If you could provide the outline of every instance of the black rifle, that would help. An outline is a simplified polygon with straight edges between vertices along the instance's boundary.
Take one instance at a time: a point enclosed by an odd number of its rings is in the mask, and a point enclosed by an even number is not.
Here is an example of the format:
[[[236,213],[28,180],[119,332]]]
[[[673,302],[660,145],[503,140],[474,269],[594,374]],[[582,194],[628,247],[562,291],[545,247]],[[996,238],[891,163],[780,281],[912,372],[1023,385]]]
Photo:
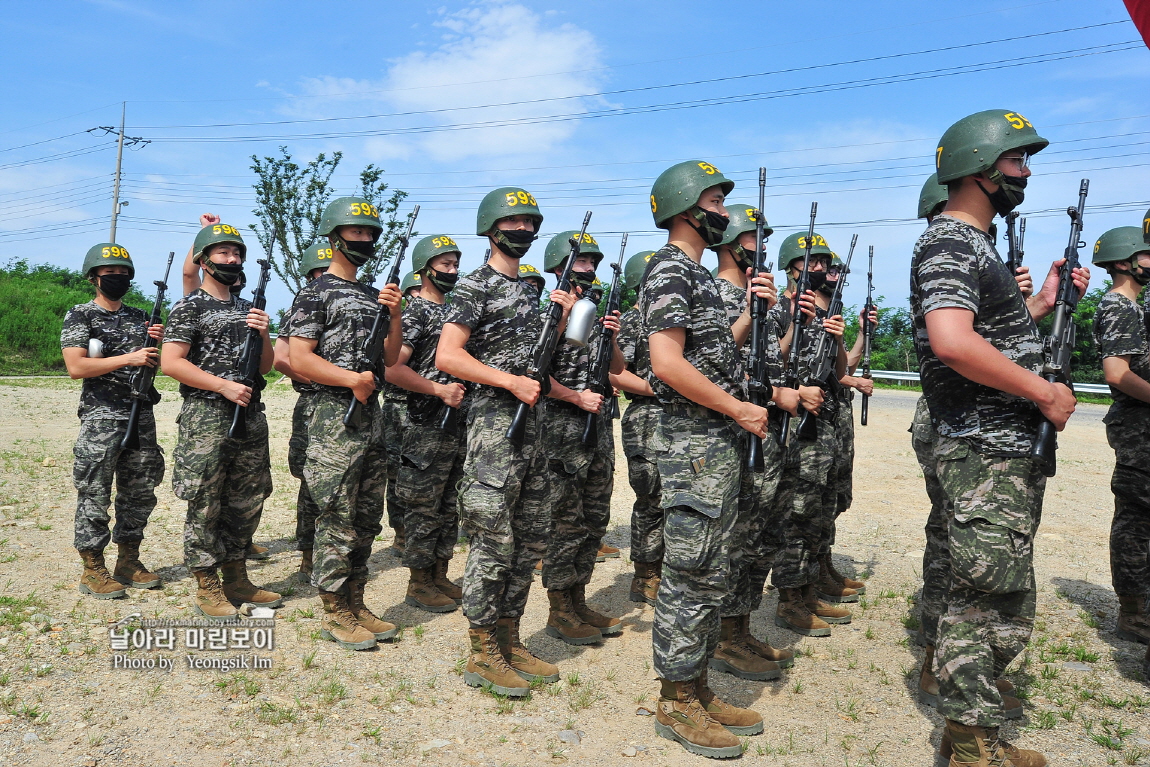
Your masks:
[[[761,407],[769,402],[772,389],[767,368],[768,313],[767,300],[756,296],[752,292],[750,309],[751,319],[748,387],[750,402]],[[752,280],[761,273],[772,271],[772,265],[765,264],[765,217],[763,213],[765,202],[766,168],[759,167],[759,193],[758,208],[755,212],[755,226],[756,249],[751,274]],[[746,468],[761,473],[764,469],[763,448],[761,439],[753,433],[747,431],[748,446]]]
[[[609,377],[610,369],[614,346],[614,332],[603,327],[592,362],[589,381],[591,390],[602,395],[605,401],[610,397],[611,407],[607,414],[612,417],[617,403]],[[610,316],[621,307],[621,292],[620,288],[623,258],[629,234],[625,233],[622,238],[618,262],[611,264],[613,274],[607,300],[605,316]],[[598,438],[598,429],[599,413],[588,412],[580,444],[587,446],[595,444]]]
[[[865,379],[871,379],[871,357],[873,334],[873,329],[869,317],[875,306],[873,300],[873,268],[874,246],[869,246],[867,284],[867,298],[864,307],[864,318],[862,323],[863,343],[863,354],[861,363],[862,371],[861,377]],[[861,399],[860,420],[861,426],[867,426],[868,420],[869,400],[870,396],[864,393]]]
[[[1015,224],[1019,215],[1017,211],[1013,211],[1006,216],[1008,252],[1006,266],[1012,277],[1016,276],[1018,268],[1022,266],[1024,254],[1023,243],[1025,232],[1026,220],[1024,219],[1018,222],[1018,231],[1016,235]]]
[[[820,334],[804,386],[819,386],[826,391],[833,388],[832,381],[838,379],[835,375],[839,341],[825,331]],[[857,233],[852,238],[845,264],[829,303],[826,315],[828,318],[841,315],[843,310],[842,295],[857,242]],[[809,410],[803,410],[797,435],[801,439],[811,441],[817,437],[817,416]]]
[[[1080,183],[1078,206],[1068,208],[1067,213],[1071,220],[1069,240],[1064,254],[1065,262],[1060,269],[1059,284],[1053,315],[1051,334],[1043,340],[1045,361],[1042,372],[1043,377],[1051,383],[1060,382],[1074,389],[1070,376],[1070,366],[1076,339],[1074,315],[1079,299],[1078,292],[1072,278],[1073,270],[1079,267],[1079,249],[1087,244],[1081,240],[1082,219],[1089,188],[1089,179],[1083,179]],[[1029,454],[1046,477],[1055,476],[1056,429],[1049,420],[1044,419]]]
[[[814,235],[814,228],[817,212],[817,202],[813,202],[811,207],[810,222],[804,248],[804,257],[802,270],[793,296],[791,318],[792,340],[784,373],[784,388],[798,389],[798,374],[799,352],[803,336],[802,315],[798,301],[809,288],[809,264]],[[791,414],[784,410],[781,417],[781,426],[778,441],[781,446],[785,446],[788,440]]]
[[[359,372],[376,372],[390,324],[390,311],[381,303],[374,319],[366,344],[365,355],[367,362]],[[414,223],[421,207],[416,204],[409,216],[406,232],[399,238],[400,247],[384,285],[393,284],[398,285],[401,265],[412,234]],[[361,404],[352,392],[351,401],[343,419],[344,426],[348,428],[358,428],[361,424]]]
[[[257,387],[262,376],[260,366],[263,349],[263,340],[261,332],[253,328],[248,328],[248,332],[237,363],[237,369],[240,374],[239,382],[252,388],[253,397],[258,391]],[[257,286],[253,292],[253,308],[263,310],[267,304],[265,294],[270,275],[270,257],[274,249],[275,239],[273,235],[268,252],[269,259],[261,259],[257,261],[261,270]],[[235,402],[233,409],[233,418],[227,437],[235,439],[246,439],[248,435],[246,416],[247,407]]]
[[[559,328],[562,318],[562,306],[551,301],[546,308],[541,332],[525,375],[538,382],[541,386],[540,397],[546,395],[549,390],[549,371],[553,355],[559,341]],[[579,257],[581,243],[586,232],[592,213],[587,210],[581,229],[576,237],[571,239],[569,254],[557,285],[558,290],[567,292],[571,290],[570,275],[574,262]],[[527,426],[527,418],[531,407],[520,400],[513,419],[506,432],[505,436],[517,450],[522,448]]]
[[[129,382],[132,405],[126,430],[120,445],[121,450],[135,450],[140,448],[139,433],[139,418],[142,404],[145,399],[150,399],[157,367],[145,365],[136,368],[131,374]],[[148,323],[149,327],[161,322],[161,312],[167,287],[167,281],[175,253],[170,252],[163,280],[154,281],[157,291],[156,297]],[[143,348],[155,348],[160,344],[157,340],[147,337]]]

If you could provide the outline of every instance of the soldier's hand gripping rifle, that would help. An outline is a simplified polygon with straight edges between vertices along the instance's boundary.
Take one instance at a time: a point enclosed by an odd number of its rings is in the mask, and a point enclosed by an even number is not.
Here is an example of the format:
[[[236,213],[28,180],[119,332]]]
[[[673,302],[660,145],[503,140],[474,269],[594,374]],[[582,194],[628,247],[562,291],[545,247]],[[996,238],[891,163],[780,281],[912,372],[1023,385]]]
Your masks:
[[[1079,299],[1078,291],[1073,281],[1073,271],[1079,267],[1078,250],[1086,245],[1081,241],[1082,219],[1089,187],[1089,179],[1083,179],[1080,183],[1079,196],[1077,206],[1068,208],[1067,213],[1072,221],[1068,244],[1064,254],[1065,262],[1060,269],[1059,283],[1053,315],[1051,334],[1043,340],[1045,361],[1041,375],[1048,381],[1064,383],[1073,389],[1070,373],[1070,364],[1075,345],[1075,332],[1074,315]],[[1041,423],[1030,454],[1045,476],[1055,476],[1056,429],[1049,420],[1044,419]]]
[[[1026,223],[1025,218],[1018,222],[1017,235],[1015,225],[1019,215],[1017,211],[1013,211],[1006,216],[1008,253],[1006,265],[1011,277],[1016,277],[1018,268],[1022,266],[1024,254],[1023,245]]]
[[[810,220],[807,237],[805,241],[803,265],[793,298],[791,318],[792,338],[784,373],[784,388],[798,389],[798,380],[799,350],[802,344],[803,332],[802,316],[799,300],[809,288],[809,262],[814,239],[814,228],[817,212],[817,202],[812,202]],[[779,445],[785,447],[788,440],[791,414],[784,410],[781,416],[781,426],[778,439]],[[789,265],[784,264],[784,269]]]
[[[867,297],[864,306],[864,318],[862,327],[863,339],[863,353],[861,362],[862,372],[861,378],[871,379],[871,355],[873,334],[874,330],[870,321],[870,315],[875,307],[873,300],[873,268],[874,246],[869,246],[867,283]],[[861,426],[866,426],[868,422],[869,401],[870,395],[863,393],[861,398],[860,419]]]
[[[807,376],[802,385],[818,386],[826,390],[832,387],[831,381],[836,378],[835,374],[839,343],[838,339],[825,331],[820,334]],[[842,295],[858,238],[856,233],[852,238],[846,261],[827,309],[827,317],[841,316],[843,310]],[[817,416],[809,410],[803,410],[797,434],[803,440],[814,440],[817,436]]]
[[[603,396],[605,404],[609,402],[614,408],[613,388],[609,380],[610,366],[613,354],[615,332],[604,327],[601,332],[592,362],[589,380],[589,389]],[[622,238],[618,262],[611,264],[613,275],[608,295],[605,316],[610,316],[621,307],[621,282],[622,264],[629,234],[625,233]],[[594,445],[598,439],[598,429],[600,414],[588,412],[580,444],[587,446]],[[612,415],[612,410],[607,411],[608,418]]]
[[[381,304],[373,321],[365,347],[365,362],[360,372],[375,371],[383,352],[383,348],[390,324],[390,310]],[[384,285],[400,283],[400,270],[420,207],[415,205],[408,219],[406,231],[399,239],[399,248]],[[343,419],[344,426],[348,428],[358,428],[361,424],[362,405],[353,393],[351,401]]]
[[[150,398],[157,367],[145,365],[136,368],[131,374],[129,382],[132,405],[126,430],[120,445],[121,450],[134,450],[140,448],[139,433],[139,419],[143,401]],[[157,289],[156,297],[148,323],[149,327],[160,323],[163,304],[167,287],[167,281],[175,253],[170,252],[163,280],[153,281]],[[157,348],[159,341],[148,337],[143,348]]]
[[[750,309],[751,318],[748,389],[750,402],[763,407],[771,399],[772,387],[767,369],[768,311],[767,301],[752,293]],[[772,265],[765,264],[765,217],[763,213],[765,202],[766,168],[759,167],[759,193],[758,208],[755,212],[755,228],[756,249],[751,276],[752,280],[761,273],[772,271]],[[762,440],[753,433],[747,432],[748,445],[746,469],[762,473],[764,467]]]
[[[261,377],[260,365],[263,349],[263,339],[261,331],[248,327],[248,334],[241,351],[237,366],[241,383],[252,388],[254,395]],[[268,250],[268,258],[256,261],[261,269],[257,286],[253,292],[253,308],[263,310],[266,306],[266,289],[270,276],[270,260],[275,244],[274,234]],[[245,439],[248,435],[246,416],[247,407],[234,402],[232,422],[228,434],[228,438]]]
[[[553,301],[546,306],[541,332],[525,375],[541,385],[540,397],[544,396],[549,390],[550,367],[552,358],[560,338],[559,329],[562,319],[562,307]],[[570,275],[574,263],[580,252],[580,245],[586,232],[592,213],[587,210],[581,229],[576,237],[571,239],[569,254],[557,285],[558,290],[567,292],[571,290]],[[506,432],[505,436],[516,449],[521,449],[526,433],[527,420],[531,407],[524,402],[520,401],[511,423]]]

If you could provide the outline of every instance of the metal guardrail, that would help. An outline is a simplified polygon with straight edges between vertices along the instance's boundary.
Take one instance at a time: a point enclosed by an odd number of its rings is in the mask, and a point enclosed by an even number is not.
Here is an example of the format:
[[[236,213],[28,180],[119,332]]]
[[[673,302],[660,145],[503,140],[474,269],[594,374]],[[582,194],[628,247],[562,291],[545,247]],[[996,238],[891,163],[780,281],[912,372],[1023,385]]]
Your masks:
[[[918,383],[920,379],[918,372],[908,371],[897,371],[871,370],[872,378]],[[1075,393],[1109,396],[1111,392],[1109,386],[1102,384],[1093,384],[1075,383],[1074,387]]]

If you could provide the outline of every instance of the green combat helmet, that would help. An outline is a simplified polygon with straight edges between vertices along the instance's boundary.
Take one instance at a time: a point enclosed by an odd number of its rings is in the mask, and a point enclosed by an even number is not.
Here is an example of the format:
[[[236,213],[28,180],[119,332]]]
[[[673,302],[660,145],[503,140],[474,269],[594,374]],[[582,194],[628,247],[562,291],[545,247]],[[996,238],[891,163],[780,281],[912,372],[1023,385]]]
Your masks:
[[[500,219],[518,215],[531,216],[535,221],[535,230],[537,234],[543,219],[535,197],[520,187],[503,187],[489,192],[483,199],[478,208],[476,234],[481,236],[486,235],[494,228],[495,222]]]
[[[407,291],[412,288],[420,288],[422,284],[421,274],[414,272],[408,272],[403,278],[400,285],[400,291],[402,296],[406,297]]]
[[[246,246],[238,230],[231,225],[220,223],[203,227],[196,236],[193,247],[193,263],[200,263],[203,259],[205,251],[213,245],[228,243],[237,245],[240,250],[241,258],[246,260]]]
[[[755,232],[757,223],[755,218],[756,206],[750,205],[725,204],[729,217],[729,223],[719,244],[709,248],[718,254],[723,246],[729,246],[733,253],[737,264],[743,269],[752,268],[754,259],[753,255],[736,242],[739,237],[748,232]],[[764,240],[772,234],[773,230],[764,218]]]
[[[1142,230],[1144,242],[1150,245],[1150,210],[1148,210],[1143,219]]]
[[[921,189],[918,202],[918,218],[924,219],[938,214],[948,200],[949,195],[947,186],[939,183],[937,172],[928,178]]]
[[[321,217],[320,225],[316,233],[319,237],[329,237],[333,235],[336,229],[342,226],[364,226],[373,229],[374,233],[373,243],[378,240],[383,231],[383,227],[380,220],[378,208],[363,197],[348,196],[335,199],[326,206]]]
[[[1023,150],[1029,154],[1035,154],[1048,146],[1049,142],[1038,135],[1031,123],[1018,113],[1005,110],[988,110],[967,116],[954,124],[944,133],[936,149],[937,181],[943,184],[963,177],[991,171],[987,179],[996,184],[1000,183],[993,174],[1003,175],[994,169],[994,164],[1003,153],[1013,150]]]
[[[330,243],[325,240],[318,240],[306,249],[301,257],[300,272],[306,277],[316,269],[326,269],[330,267],[332,261],[333,253]]]
[[[1102,234],[1095,244],[1092,256],[1092,264],[1099,265],[1130,260],[1138,253],[1150,251],[1150,246],[1144,241],[1143,232],[1139,227],[1126,226],[1111,229]]]
[[[786,270],[796,260],[801,260],[805,257],[806,237],[806,232],[796,232],[786,238],[781,245],[779,253],[779,267]],[[815,232],[811,249],[811,256],[825,255],[834,258],[834,254],[830,249],[825,239]]]
[[[550,272],[560,267],[567,258],[570,252],[570,240],[580,234],[576,229],[557,234],[551,238],[546,247],[544,258],[544,271]],[[580,248],[580,255],[586,255],[593,256],[596,269],[603,258],[603,254],[593,236],[588,233],[584,233]]]
[[[840,271],[840,274],[845,274],[850,272],[845,270],[845,264],[837,254],[837,253],[832,252],[831,268],[839,267]]]
[[[655,251],[648,250],[637,253],[629,258],[626,263],[624,271],[624,282],[626,287],[637,290],[639,286],[648,263]]]
[[[651,210],[656,226],[663,229],[670,229],[670,219],[695,207],[702,193],[707,189],[717,185],[721,187],[724,194],[729,194],[734,187],[734,182],[728,179],[714,166],[706,162],[693,160],[676,164],[660,174],[653,185],[650,197]]]
[[[545,279],[536,267],[529,264],[521,263],[518,268],[519,279],[533,281],[541,292],[545,286]]]
[[[81,270],[84,277],[91,278],[93,270],[99,267],[116,265],[128,267],[129,273],[129,278],[134,280],[135,272],[134,265],[128,251],[118,244],[106,242],[91,247],[86,253]]]
[[[413,248],[411,263],[413,272],[419,273],[423,271],[431,260],[440,255],[451,253],[462,255],[459,247],[453,239],[446,235],[432,235],[420,239]]]

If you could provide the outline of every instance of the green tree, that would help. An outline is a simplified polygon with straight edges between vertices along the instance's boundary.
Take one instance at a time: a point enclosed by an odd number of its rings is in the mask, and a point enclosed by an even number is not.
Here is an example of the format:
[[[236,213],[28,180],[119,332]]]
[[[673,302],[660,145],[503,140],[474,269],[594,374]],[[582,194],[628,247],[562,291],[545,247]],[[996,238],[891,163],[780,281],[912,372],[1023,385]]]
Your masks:
[[[913,321],[908,308],[883,306],[886,297],[879,296],[874,299],[878,314],[878,324],[872,335],[871,368],[879,370],[918,371],[918,361],[913,342],[914,336]],[[859,315],[861,306],[852,306],[844,311],[846,327],[844,339],[848,349],[852,346],[860,330]]]

